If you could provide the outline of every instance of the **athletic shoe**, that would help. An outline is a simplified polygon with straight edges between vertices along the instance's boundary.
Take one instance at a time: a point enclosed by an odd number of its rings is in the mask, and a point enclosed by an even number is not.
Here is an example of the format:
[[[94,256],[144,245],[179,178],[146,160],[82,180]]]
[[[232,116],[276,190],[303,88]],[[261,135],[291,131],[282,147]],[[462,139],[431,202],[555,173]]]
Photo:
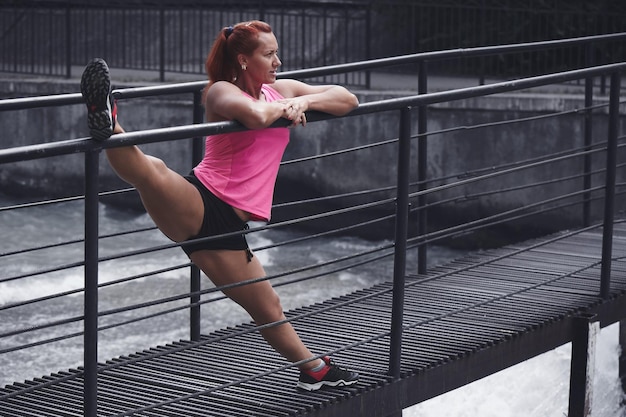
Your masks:
[[[111,86],[110,82],[109,69],[105,61],[97,57],[87,65],[82,75],[80,84],[81,92],[87,106],[88,114],[87,122],[90,133],[93,138],[100,141],[106,140],[113,134],[113,130],[115,126],[117,111],[116,103],[111,94]]]
[[[297,387],[309,391],[318,390],[324,386],[329,386],[333,387],[342,386],[349,386],[358,382],[359,377],[358,373],[350,371],[335,364],[328,356],[322,358],[326,365],[322,370],[316,372],[310,371],[301,371]]]

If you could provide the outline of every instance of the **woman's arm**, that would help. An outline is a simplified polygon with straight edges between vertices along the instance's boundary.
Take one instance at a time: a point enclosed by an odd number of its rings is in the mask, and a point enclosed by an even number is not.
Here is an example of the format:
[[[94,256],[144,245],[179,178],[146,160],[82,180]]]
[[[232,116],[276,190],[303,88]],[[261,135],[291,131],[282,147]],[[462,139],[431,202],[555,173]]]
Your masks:
[[[345,115],[359,105],[357,97],[345,88],[337,85],[330,85],[312,86],[296,80],[282,79],[273,84],[274,88],[286,98],[278,101],[291,106],[295,106],[299,111],[304,112],[308,110],[314,110],[323,112],[338,116]]]
[[[277,120],[282,117],[288,118],[287,111],[288,105],[277,101],[270,103],[259,100],[252,100],[246,95],[236,86],[229,82],[221,81],[215,83],[209,87],[205,97],[205,108],[207,121],[212,122],[232,120],[236,120],[245,126],[250,129],[256,129],[265,128],[269,126]]]

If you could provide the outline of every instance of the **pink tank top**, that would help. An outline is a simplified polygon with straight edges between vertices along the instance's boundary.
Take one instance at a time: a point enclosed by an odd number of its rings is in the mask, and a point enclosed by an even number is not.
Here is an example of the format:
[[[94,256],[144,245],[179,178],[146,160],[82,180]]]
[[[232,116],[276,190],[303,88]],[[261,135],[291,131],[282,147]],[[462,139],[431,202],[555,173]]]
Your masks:
[[[195,176],[215,195],[229,205],[250,213],[253,220],[269,221],[271,212],[275,182],[282,157],[289,140],[289,128],[267,128],[262,129],[213,135],[206,138],[205,157],[194,169]],[[267,101],[271,102],[283,98],[276,90],[266,84],[261,87]]]

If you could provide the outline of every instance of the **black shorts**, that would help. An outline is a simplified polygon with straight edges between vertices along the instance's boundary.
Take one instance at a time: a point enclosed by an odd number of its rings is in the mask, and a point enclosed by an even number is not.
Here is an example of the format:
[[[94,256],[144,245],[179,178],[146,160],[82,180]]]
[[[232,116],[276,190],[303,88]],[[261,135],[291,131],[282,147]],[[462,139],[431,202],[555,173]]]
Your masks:
[[[187,240],[204,238],[248,229],[247,223],[240,219],[231,206],[221,200],[205,187],[192,172],[184,178],[198,189],[202,197],[204,205],[204,216],[201,228],[199,233]],[[230,250],[246,250],[248,257],[248,261],[250,261],[252,254],[249,248],[246,238],[244,234],[239,234],[220,238],[197,242],[182,244],[182,248],[188,256],[192,253],[199,250],[217,250],[221,249]]]

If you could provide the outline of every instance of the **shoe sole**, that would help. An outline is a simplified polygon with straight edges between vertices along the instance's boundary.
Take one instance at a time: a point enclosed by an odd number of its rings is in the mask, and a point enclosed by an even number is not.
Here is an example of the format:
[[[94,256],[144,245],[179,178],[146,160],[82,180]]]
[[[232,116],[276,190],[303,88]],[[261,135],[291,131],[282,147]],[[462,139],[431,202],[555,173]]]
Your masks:
[[[112,112],[110,98],[110,80],[109,69],[105,61],[101,59],[95,59],[87,65],[82,75],[80,84],[81,92],[88,110],[88,117],[87,122],[90,133],[93,138],[101,141],[107,139],[113,134],[112,124]]]
[[[325,386],[334,387],[339,387],[350,386],[356,384],[359,380],[348,381],[340,380],[338,381],[321,381],[315,384],[311,384],[299,382],[297,386],[299,388],[308,391],[316,391],[320,389]]]

